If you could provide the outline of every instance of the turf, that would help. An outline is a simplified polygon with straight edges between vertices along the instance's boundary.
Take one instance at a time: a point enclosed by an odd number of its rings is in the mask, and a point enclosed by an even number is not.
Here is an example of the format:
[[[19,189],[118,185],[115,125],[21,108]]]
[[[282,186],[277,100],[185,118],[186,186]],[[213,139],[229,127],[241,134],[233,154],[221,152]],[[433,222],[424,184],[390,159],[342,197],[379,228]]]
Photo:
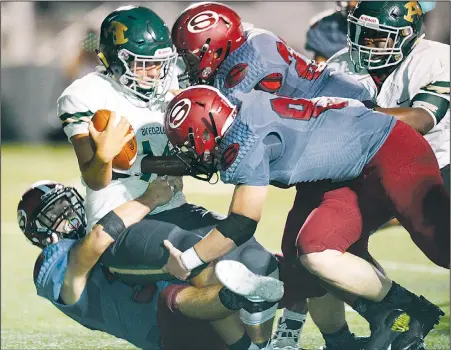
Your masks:
[[[18,229],[16,222],[16,207],[22,193],[32,182],[44,179],[51,179],[65,183],[77,183],[79,176],[78,167],[71,146],[38,146],[2,145],[1,204],[1,267],[1,349],[131,349],[135,348],[126,342],[100,332],[91,331],[80,326],[56,309],[47,301],[37,296],[32,280],[32,269],[39,250],[27,242]],[[423,294],[442,308],[446,314],[439,325],[426,339],[427,349],[449,349],[449,271],[437,267],[424,256],[411,241],[405,230],[399,227],[383,229],[372,237],[370,244],[371,253],[381,262],[391,278],[418,294]],[[294,191],[272,189],[265,206],[264,215],[256,236],[264,246],[273,251],[279,251],[280,240],[285,218],[292,201]],[[223,213],[227,212],[230,195],[225,191],[217,191],[214,186],[202,190],[201,186],[211,186],[195,181],[187,181],[185,187],[189,201]],[[320,334],[309,318],[302,336],[302,347],[309,349],[316,349],[323,344]],[[354,312],[347,312],[347,318],[352,330],[360,335],[369,334],[366,322]]]

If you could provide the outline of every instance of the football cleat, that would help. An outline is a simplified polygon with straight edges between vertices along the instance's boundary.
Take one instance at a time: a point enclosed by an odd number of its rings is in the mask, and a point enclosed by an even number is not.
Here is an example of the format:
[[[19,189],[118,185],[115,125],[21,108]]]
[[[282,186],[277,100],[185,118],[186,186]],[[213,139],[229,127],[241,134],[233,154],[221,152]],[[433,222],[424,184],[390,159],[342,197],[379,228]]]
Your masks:
[[[439,321],[440,317],[444,315],[444,313],[440,308],[429,301],[422,296],[413,302],[413,306],[408,309],[408,313],[412,316],[412,320],[409,331],[397,338],[392,344],[392,350],[419,350],[424,349],[424,345],[423,340]]]
[[[222,260],[217,263],[215,269],[216,276],[223,285],[234,293],[245,297],[249,300],[255,302],[277,302],[282,298],[284,291],[283,282],[271,277],[261,276],[253,273],[243,264],[239,262],[230,260]]]
[[[378,320],[377,324],[371,324],[371,336],[367,343],[363,347],[364,350],[377,350],[386,349],[402,334],[408,331],[410,326],[411,318],[405,311],[398,309],[393,310],[388,310],[388,312],[384,312],[380,321]]]
[[[292,350],[299,349],[297,345],[300,337],[301,332],[305,322],[294,320],[281,316],[278,321],[278,325],[272,337],[271,344],[274,350]]]

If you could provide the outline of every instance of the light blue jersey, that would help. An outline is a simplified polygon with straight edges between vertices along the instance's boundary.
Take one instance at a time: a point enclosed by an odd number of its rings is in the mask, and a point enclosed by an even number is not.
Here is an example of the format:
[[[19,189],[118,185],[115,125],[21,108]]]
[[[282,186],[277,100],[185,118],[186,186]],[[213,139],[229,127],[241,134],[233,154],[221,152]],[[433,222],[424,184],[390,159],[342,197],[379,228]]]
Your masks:
[[[391,116],[368,109],[359,101],[347,99],[329,98],[321,98],[309,100],[288,98],[259,91],[241,95],[242,105],[234,121],[225,134],[220,144],[220,150],[223,156],[220,174],[222,181],[226,183],[262,186],[275,182],[285,185],[328,179],[337,182],[349,180],[359,176],[363,168],[380,148],[395,124],[396,119]]]
[[[35,282],[38,295],[47,299],[61,311],[68,316],[89,329],[102,331],[126,340],[139,348],[150,349],[161,349],[160,342],[160,333],[157,321],[157,303],[159,294],[170,282],[157,282],[157,292],[150,303],[138,303],[132,300],[133,288],[118,281],[108,281],[99,263],[93,269],[80,299],[75,305],[65,305],[60,298],[60,292],[67,267],[69,250],[78,241],[74,240],[64,239],[45,248],[38,259],[35,268],[36,277]]]
[[[370,95],[363,85],[353,79],[346,74],[335,71],[323,66],[319,66],[313,61],[299,54],[285,44],[282,39],[270,32],[258,29],[252,29],[246,32],[246,41],[236,50],[231,53],[221,64],[215,76],[214,85],[218,89],[235,104],[240,104],[239,93],[247,93],[255,89],[259,89],[268,92],[284,96],[299,98],[311,98],[323,96],[351,98],[362,101],[371,99]]]

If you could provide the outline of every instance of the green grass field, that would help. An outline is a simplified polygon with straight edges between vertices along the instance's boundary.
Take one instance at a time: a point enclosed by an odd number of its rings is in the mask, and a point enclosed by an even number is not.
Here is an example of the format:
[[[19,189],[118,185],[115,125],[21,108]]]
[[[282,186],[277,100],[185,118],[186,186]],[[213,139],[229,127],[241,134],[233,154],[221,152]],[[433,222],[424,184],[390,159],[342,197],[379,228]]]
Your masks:
[[[80,176],[74,154],[69,146],[22,146],[4,145],[2,149],[1,206],[1,257],[2,261],[1,288],[1,349],[133,349],[134,347],[123,341],[99,332],[94,332],[80,326],[56,309],[47,301],[37,296],[32,280],[32,269],[39,250],[27,242],[20,232],[16,222],[16,207],[22,193],[32,182],[44,179],[51,179],[65,183],[76,184]],[[382,264],[391,278],[418,294],[423,294],[442,308],[446,314],[442,319],[440,324],[428,337],[426,343],[428,349],[450,349],[449,330],[449,276],[448,271],[435,266],[414,246],[405,230],[401,228],[391,228],[383,230],[371,238],[370,251]],[[294,192],[272,189],[266,204],[264,217],[258,229],[257,237],[264,246],[273,251],[279,251],[281,235],[286,215],[291,205]],[[228,187],[221,186],[215,187],[192,180],[186,182],[185,187],[189,201],[220,212],[226,212],[230,198]],[[319,332],[309,319],[302,335],[302,347],[309,349],[317,349],[323,342]],[[362,318],[349,310],[347,318],[352,330],[359,334],[368,334],[368,327]]]

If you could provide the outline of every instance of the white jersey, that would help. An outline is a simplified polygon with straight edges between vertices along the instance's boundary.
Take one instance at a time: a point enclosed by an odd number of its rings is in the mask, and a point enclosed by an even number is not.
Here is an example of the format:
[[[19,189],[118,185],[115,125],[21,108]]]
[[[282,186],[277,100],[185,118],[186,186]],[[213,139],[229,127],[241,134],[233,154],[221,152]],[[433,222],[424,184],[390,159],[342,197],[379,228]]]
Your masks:
[[[151,109],[142,101],[123,88],[114,79],[100,73],[91,73],[75,81],[66,89],[58,100],[58,115],[62,122],[64,131],[69,139],[76,134],[88,134],[88,122],[80,120],[80,116],[91,118],[97,110],[104,109],[116,112],[116,115],[126,117],[135,131],[138,148],[136,162],[140,162],[145,155],[150,154],[157,156],[168,154],[169,148],[168,140],[165,134],[164,125],[164,110],[167,101],[158,104]],[[86,189],[86,210],[88,230],[92,228],[94,224],[106,214],[124,203],[142,195],[148,186],[148,182],[155,181],[156,175],[147,176],[131,175],[131,177],[114,180],[104,189],[97,191],[92,190],[81,180]],[[169,203],[163,206],[157,207],[151,214],[174,208],[186,203],[186,198],[182,192],[178,192]],[[124,171],[114,170],[123,173],[133,174],[132,170]],[[172,94],[168,93],[167,99],[173,98]]]
[[[435,125],[424,137],[429,143],[437,158],[440,168],[450,164],[450,112],[449,107],[450,95],[450,62],[449,45],[444,44],[424,39],[420,39],[412,51],[394,71],[386,79],[378,92],[376,84],[365,69],[358,71],[350,59],[347,47],[330,58],[327,64],[332,68],[351,75],[365,86],[370,92],[378,106],[385,108],[408,107],[417,107],[425,109],[434,120]]]

